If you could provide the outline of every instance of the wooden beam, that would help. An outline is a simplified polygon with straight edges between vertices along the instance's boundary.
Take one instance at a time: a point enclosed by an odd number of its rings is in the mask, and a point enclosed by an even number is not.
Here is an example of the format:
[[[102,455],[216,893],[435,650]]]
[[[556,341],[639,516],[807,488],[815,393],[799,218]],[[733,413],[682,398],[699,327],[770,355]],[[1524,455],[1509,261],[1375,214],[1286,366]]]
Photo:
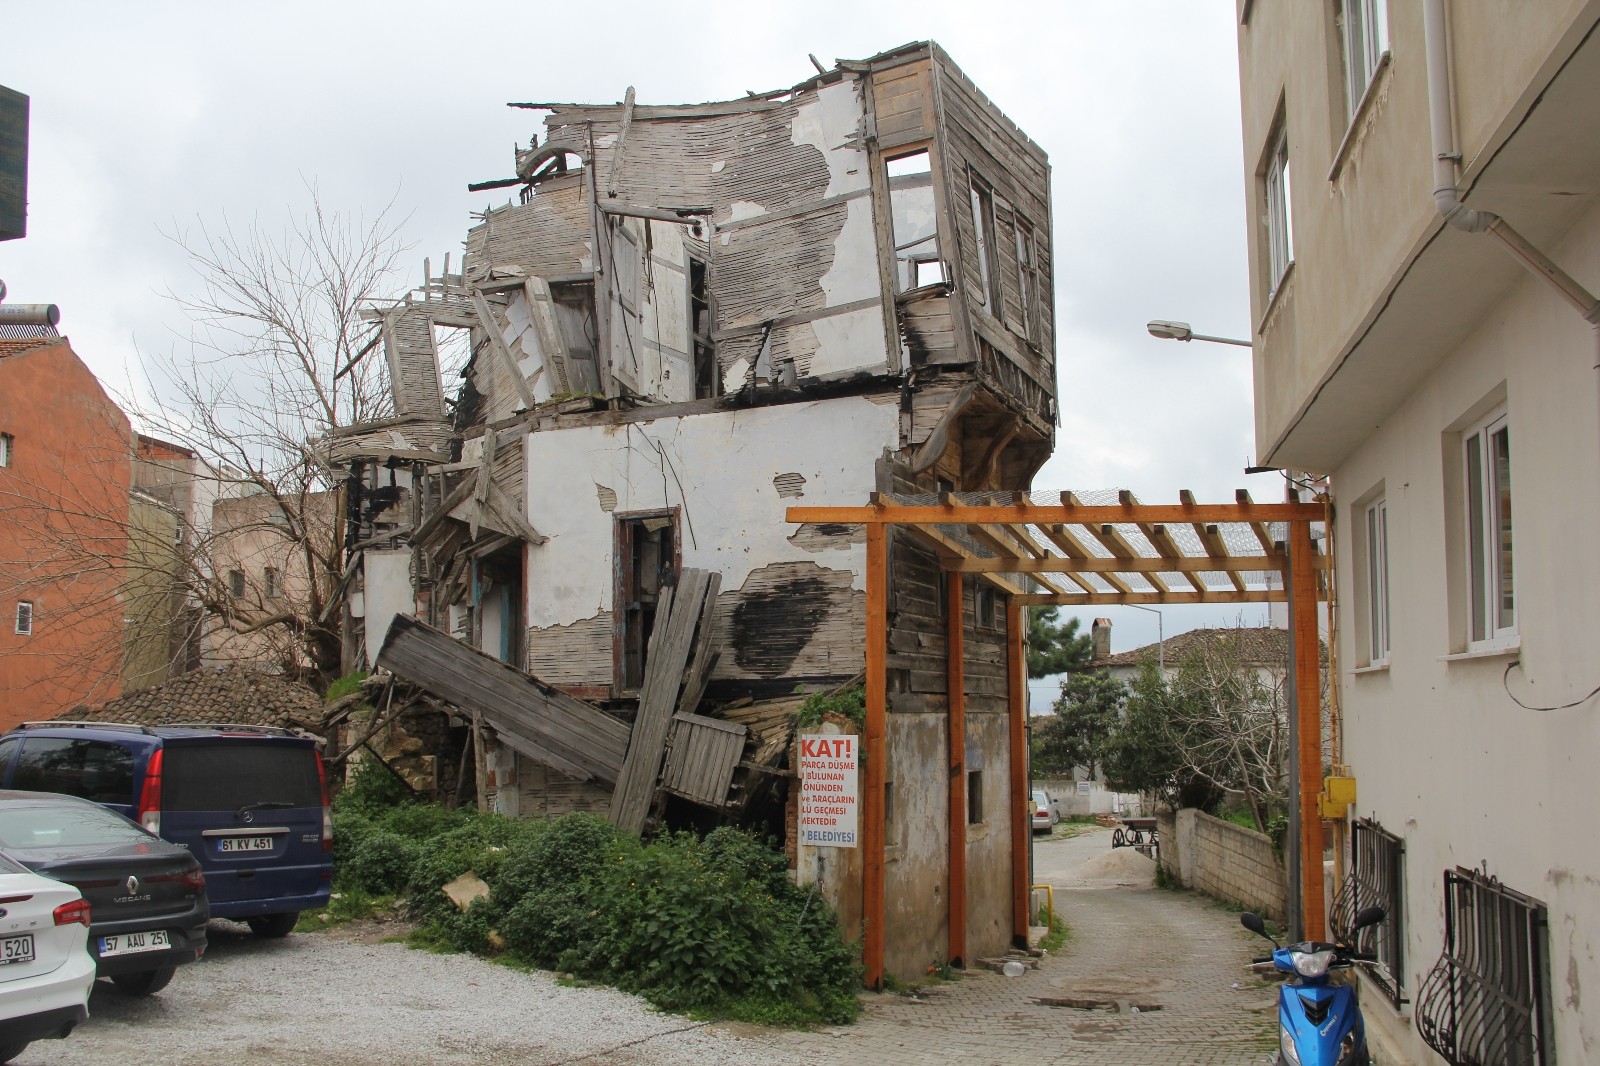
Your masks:
[[[1163,558],[1171,560],[1188,560],[1164,524],[1141,524],[1140,528]],[[1183,573],[1193,589],[1202,592],[1207,591],[1208,587],[1195,571],[1181,569],[1174,567],[1175,571]]]
[[[863,957],[866,986],[877,991],[883,987],[886,938],[885,873],[885,789],[887,758],[886,728],[887,678],[887,588],[888,584],[886,530],[879,524],[867,528],[867,543],[865,665],[866,713],[863,759],[865,763],[866,784],[863,808]]]
[[[525,409],[531,410],[536,406],[536,402],[516,359],[504,340],[498,320],[494,316],[485,296],[480,290],[473,289],[473,300],[481,325],[488,337],[492,348],[505,364]]]
[[[1307,940],[1326,941],[1326,906],[1323,875],[1324,861],[1324,832],[1319,798],[1322,778],[1320,643],[1317,621],[1317,597],[1316,572],[1311,564],[1316,555],[1309,522],[1294,522],[1289,527],[1290,580],[1293,590],[1291,623],[1294,640],[1293,682],[1295,691],[1298,734],[1297,764],[1299,775],[1300,832],[1301,918]]]
[[[1029,947],[1030,840],[1032,826],[1026,816],[1029,780],[1025,728],[1026,706],[1026,661],[1023,646],[1023,629],[1022,610],[1015,596],[1007,600],[1007,679],[1009,746],[1008,816],[1011,830],[1012,872],[1012,946],[1024,949]]]
[[[1325,512],[1320,504],[1283,503],[1275,504],[1202,504],[1190,509],[1177,505],[1143,504],[1131,518],[1127,510],[1116,506],[1083,506],[1067,507],[1000,505],[967,505],[953,510],[931,505],[895,505],[851,507],[796,506],[786,509],[786,521],[791,523],[880,524],[913,525],[1049,523],[1092,524],[1129,521],[1172,522],[1190,521],[1224,523],[1254,522],[1321,521]]]
[[[1065,524],[1052,524],[1037,526],[1041,533],[1069,558],[1078,560],[1094,558]],[[1074,582],[1087,593],[1097,594],[1100,590],[1092,583],[1074,573],[1068,574]],[[1105,578],[1108,582],[1121,581],[1113,576]],[[1118,591],[1132,591],[1124,585]]]
[[[1074,559],[1053,555],[1038,559],[966,557],[946,563],[947,568],[969,573],[996,573],[1099,574],[1176,572],[1187,574],[1219,571],[1230,567],[1242,573],[1270,571],[1280,573],[1288,563],[1286,555],[1276,554],[1269,556],[1231,557],[1224,562],[1201,556],[1186,556],[1174,559],[1150,556]],[[1312,565],[1317,568],[1327,569],[1330,560],[1320,556]],[[1195,591],[1208,591],[1202,584]]]
[[[1142,557],[1110,522],[1088,527],[1090,533],[1116,557],[1126,558],[1133,557]],[[1167,587],[1162,579],[1154,573],[1143,573],[1144,578],[1160,593],[1168,591]]]
[[[1025,594],[1013,597],[1024,605],[1091,606],[1100,605],[1160,605],[1164,604],[1284,602],[1288,597],[1284,591],[1272,589],[1251,589],[1243,592],[1223,589],[1201,593],[1189,591],[1145,592],[1123,593],[1119,592],[1052,595],[1044,594]]]
[[[1274,550],[1274,543],[1264,522],[1260,520],[1249,521],[1251,530],[1260,544],[1264,552],[1271,554]],[[1239,488],[1236,492],[1236,504],[1241,507],[1253,508],[1255,505],[1248,490]],[[1291,518],[1286,521],[1292,521],[1299,520]],[[1323,517],[1318,514],[1315,518]]]
[[[950,966],[964,967],[967,954],[966,840],[967,823],[964,640],[964,579],[958,572],[939,575],[946,584],[947,690],[948,813],[947,824],[949,854],[947,895],[948,913],[948,943],[947,960]]]

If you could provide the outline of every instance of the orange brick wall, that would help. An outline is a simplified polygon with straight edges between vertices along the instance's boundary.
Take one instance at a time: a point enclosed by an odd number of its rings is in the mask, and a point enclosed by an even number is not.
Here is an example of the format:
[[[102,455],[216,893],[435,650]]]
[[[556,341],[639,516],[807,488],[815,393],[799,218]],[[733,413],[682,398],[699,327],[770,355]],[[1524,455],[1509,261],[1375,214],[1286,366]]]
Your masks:
[[[129,503],[131,433],[128,420],[62,338],[54,343],[0,341],[0,432],[14,437],[10,466],[0,467],[0,729],[26,720],[61,715],[80,704],[95,704],[119,694],[124,626],[122,597]],[[34,603],[33,635],[15,633],[18,600]]]

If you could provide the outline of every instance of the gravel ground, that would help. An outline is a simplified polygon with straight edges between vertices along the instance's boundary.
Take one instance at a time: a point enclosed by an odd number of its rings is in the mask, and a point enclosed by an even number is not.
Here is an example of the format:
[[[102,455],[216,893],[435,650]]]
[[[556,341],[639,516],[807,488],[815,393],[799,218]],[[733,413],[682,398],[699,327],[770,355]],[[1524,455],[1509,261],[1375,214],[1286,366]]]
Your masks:
[[[752,1027],[709,1025],[655,1011],[635,996],[600,988],[565,987],[547,973],[521,973],[468,956],[431,954],[380,940],[388,930],[329,931],[263,942],[233,923],[213,922],[206,959],[181,969],[164,992],[142,999],[125,997],[101,981],[90,999],[91,1020],[67,1039],[36,1042],[15,1061],[22,1066],[53,1064],[288,1063],[391,1066],[402,1063],[642,1063],[696,1066],[786,1064],[806,1061],[775,1046],[781,1035]]]

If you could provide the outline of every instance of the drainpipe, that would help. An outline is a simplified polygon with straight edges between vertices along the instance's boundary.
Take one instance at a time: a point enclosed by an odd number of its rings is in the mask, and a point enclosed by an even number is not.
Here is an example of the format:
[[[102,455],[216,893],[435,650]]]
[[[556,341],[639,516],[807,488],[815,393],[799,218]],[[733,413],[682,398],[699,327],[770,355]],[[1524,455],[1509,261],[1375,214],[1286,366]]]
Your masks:
[[[1461,201],[1456,174],[1462,158],[1455,144],[1452,117],[1452,94],[1446,26],[1446,0],[1423,0],[1425,44],[1431,139],[1434,158],[1434,198],[1437,209],[1449,225],[1467,232],[1487,232],[1525,267],[1552,287],[1591,324],[1595,355],[1594,362],[1597,384],[1597,409],[1600,409],[1600,301],[1495,213],[1467,208]]]

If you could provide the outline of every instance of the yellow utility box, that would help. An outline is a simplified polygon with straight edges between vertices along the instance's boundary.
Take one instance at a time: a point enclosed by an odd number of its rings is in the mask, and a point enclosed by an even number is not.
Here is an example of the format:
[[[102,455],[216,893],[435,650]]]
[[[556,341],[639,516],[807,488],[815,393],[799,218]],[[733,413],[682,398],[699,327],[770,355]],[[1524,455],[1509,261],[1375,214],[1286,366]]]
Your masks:
[[[1324,791],[1321,797],[1321,812],[1324,818],[1342,818],[1346,816],[1350,807],[1355,804],[1357,796],[1356,778],[1347,776],[1330,776],[1324,780]]]

